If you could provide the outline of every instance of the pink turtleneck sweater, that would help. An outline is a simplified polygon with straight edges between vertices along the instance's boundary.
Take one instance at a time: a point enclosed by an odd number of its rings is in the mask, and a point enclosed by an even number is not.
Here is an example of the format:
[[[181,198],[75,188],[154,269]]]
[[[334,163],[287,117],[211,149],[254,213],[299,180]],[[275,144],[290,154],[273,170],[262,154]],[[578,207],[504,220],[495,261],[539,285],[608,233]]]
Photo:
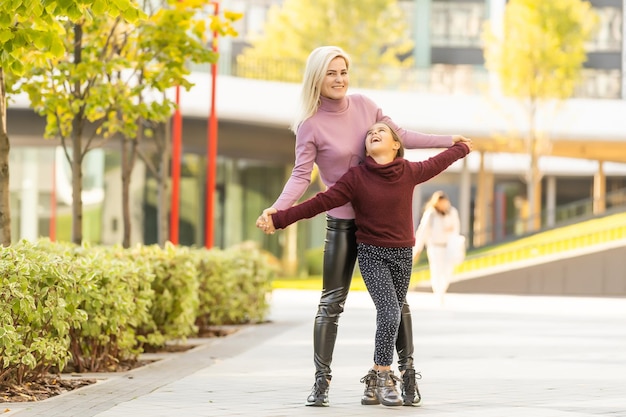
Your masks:
[[[367,131],[374,123],[384,121],[397,131],[403,141],[404,147],[408,149],[425,148],[449,148],[453,142],[452,135],[433,135],[410,131],[400,128],[370,99],[360,94],[353,94],[338,100],[321,97],[321,104],[316,113],[300,125],[296,133],[295,164],[292,173],[281,194],[273,205],[274,208],[281,210],[292,206],[302,197],[310,183],[314,162],[318,165],[322,181],[329,188],[350,168],[357,165],[365,159],[365,136]],[[327,211],[330,216],[343,219],[353,219],[355,215],[351,203]]]
[[[463,143],[456,143],[452,147],[425,161],[417,162],[410,162],[402,158],[397,158],[387,164],[378,164],[372,157],[367,157],[364,163],[350,169],[329,189],[300,204],[272,214],[272,220],[275,228],[281,229],[299,220],[312,217],[322,212],[342,205],[350,201],[355,209],[356,237],[357,242],[386,247],[413,247],[415,242],[412,214],[412,196],[415,185],[428,180],[440,173],[457,160],[469,154],[469,147]]]

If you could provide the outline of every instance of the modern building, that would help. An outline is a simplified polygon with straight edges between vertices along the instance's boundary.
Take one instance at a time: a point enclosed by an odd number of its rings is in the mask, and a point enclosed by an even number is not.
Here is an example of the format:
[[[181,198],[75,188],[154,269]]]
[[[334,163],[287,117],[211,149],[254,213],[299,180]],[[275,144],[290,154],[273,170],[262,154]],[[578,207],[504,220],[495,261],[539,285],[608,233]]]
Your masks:
[[[422,202],[437,187],[446,190],[464,215],[463,227],[476,246],[528,232],[528,227],[520,220],[524,215],[528,158],[518,146],[524,129],[519,110],[512,101],[482,93],[480,88],[489,77],[483,66],[480,32],[483,21],[501,16],[505,1],[463,1],[412,0],[400,2],[413,29],[416,82],[399,90],[361,90],[375,99],[388,115],[404,127],[432,133],[461,133],[474,139],[479,149],[464,163],[459,163],[415,192],[416,218]],[[223,0],[221,8],[245,12],[238,40],[222,39],[220,67],[216,90],[219,122],[217,177],[215,207],[215,246],[226,247],[249,239],[261,242],[275,254],[290,259],[302,257],[307,248],[319,248],[323,242],[323,217],[308,220],[284,233],[266,237],[254,228],[254,220],[279,194],[292,167],[294,138],[288,127],[300,85],[292,83],[253,80],[237,77],[237,55],[245,46],[246,34],[261,28],[269,6],[281,1]],[[622,210],[626,201],[626,106],[623,75],[624,59],[624,0],[595,0],[591,3],[602,18],[602,27],[589,48],[586,77],[575,98],[547,111],[542,122],[552,141],[540,163],[542,172],[542,227],[550,227],[576,215]],[[9,107],[8,125],[12,146],[10,161],[13,240],[49,235],[52,215],[58,239],[69,239],[69,214],[71,189],[63,151],[55,141],[43,141],[44,121],[30,110],[27,101],[20,97]],[[207,126],[211,94],[209,73],[199,69],[191,77],[196,86],[182,97],[183,141],[180,244],[203,245],[206,182]],[[121,243],[120,166],[114,141],[106,148],[91,152],[85,165],[85,239],[106,244]],[[156,243],[156,180],[141,162],[132,174],[133,242]],[[435,151],[411,152],[408,157],[422,159]],[[321,189],[315,181],[307,196]]]

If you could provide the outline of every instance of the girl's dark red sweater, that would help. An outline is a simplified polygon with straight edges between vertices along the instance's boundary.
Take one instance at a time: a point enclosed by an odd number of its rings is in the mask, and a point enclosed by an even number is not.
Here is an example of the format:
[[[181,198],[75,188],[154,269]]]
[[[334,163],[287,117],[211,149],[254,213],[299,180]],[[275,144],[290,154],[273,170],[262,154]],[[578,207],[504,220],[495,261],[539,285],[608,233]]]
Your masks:
[[[319,193],[310,199],[285,210],[280,210],[271,216],[276,229],[282,229],[299,220],[313,217],[320,213],[351,202],[355,210],[356,234],[357,242],[386,247],[412,247],[415,243],[412,210],[413,191],[415,186],[436,176],[457,160],[466,156],[469,152],[468,146],[460,142],[437,155],[421,162],[410,162],[403,158],[398,158],[387,164],[381,165],[369,156],[365,162],[348,170],[334,185],[324,192]]]

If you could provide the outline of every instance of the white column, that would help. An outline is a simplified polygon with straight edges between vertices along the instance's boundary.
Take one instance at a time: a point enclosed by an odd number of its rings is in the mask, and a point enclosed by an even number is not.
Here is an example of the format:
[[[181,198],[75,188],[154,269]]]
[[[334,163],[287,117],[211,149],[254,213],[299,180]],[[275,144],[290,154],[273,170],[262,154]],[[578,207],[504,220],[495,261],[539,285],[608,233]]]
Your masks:
[[[225,228],[228,232],[223,234],[224,247],[229,247],[241,241],[243,234],[243,226],[241,221],[242,217],[243,203],[243,188],[241,184],[240,171],[239,167],[240,161],[237,159],[233,159],[225,161],[225,184],[228,184],[226,191],[224,214],[224,222]]]
[[[22,151],[22,179],[20,195],[20,239],[25,239],[33,241],[39,238],[39,232],[38,225],[39,221],[38,210],[39,185],[38,180],[38,152],[36,148],[24,148]]]
[[[414,0],[414,13],[413,20],[414,40],[415,44],[413,56],[416,68],[430,68],[431,64],[431,47],[430,32],[431,10],[431,0]]]
[[[469,169],[467,157],[462,159],[463,163],[461,172],[460,183],[459,209],[461,232],[464,236],[469,236],[470,226],[471,195],[471,173]]]
[[[546,194],[547,202],[546,200],[547,220],[546,227],[552,227],[555,225],[556,213],[556,176],[548,176],[546,179]]]
[[[483,151],[479,151],[480,161],[477,177],[477,186],[474,213],[474,221],[473,228],[474,232],[472,245],[477,246],[481,246],[487,242],[487,233],[488,233],[486,212],[487,210],[487,199],[488,177],[487,170],[485,166],[486,153]]]
[[[622,76],[622,93],[621,95],[622,99],[626,100],[626,0],[622,0],[622,14],[623,12],[622,21],[622,70],[621,72]]]
[[[506,3],[506,0],[486,0],[488,13],[488,19],[494,34],[500,38],[503,38],[503,29],[504,15]],[[491,72],[489,74],[489,85],[491,96],[501,96],[501,91],[499,78],[497,73]]]

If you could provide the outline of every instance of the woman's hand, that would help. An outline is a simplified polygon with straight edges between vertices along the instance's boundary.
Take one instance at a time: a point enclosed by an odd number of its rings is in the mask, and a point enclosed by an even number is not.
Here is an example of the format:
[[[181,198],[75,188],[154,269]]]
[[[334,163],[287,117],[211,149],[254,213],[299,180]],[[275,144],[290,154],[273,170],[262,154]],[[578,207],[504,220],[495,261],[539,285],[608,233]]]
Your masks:
[[[466,144],[471,152],[473,149],[473,144],[472,140],[461,135],[453,135],[453,143],[457,143],[460,142]]]
[[[271,214],[276,213],[277,209],[270,207],[271,208],[266,208],[258,218],[256,222],[256,227],[261,229],[267,234],[274,234],[275,230],[272,219],[271,218]]]

